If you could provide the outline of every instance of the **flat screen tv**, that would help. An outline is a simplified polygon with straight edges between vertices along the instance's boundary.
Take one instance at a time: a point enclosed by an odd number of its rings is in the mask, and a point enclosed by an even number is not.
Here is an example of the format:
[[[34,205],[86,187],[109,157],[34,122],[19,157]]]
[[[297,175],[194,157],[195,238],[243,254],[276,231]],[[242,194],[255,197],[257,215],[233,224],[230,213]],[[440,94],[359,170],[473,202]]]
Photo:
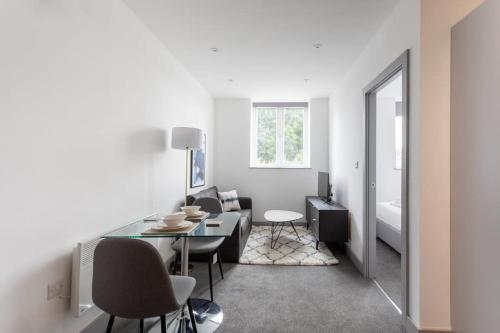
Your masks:
[[[325,200],[329,200],[330,196],[330,190],[329,173],[325,172],[318,172],[318,196],[324,198]]]

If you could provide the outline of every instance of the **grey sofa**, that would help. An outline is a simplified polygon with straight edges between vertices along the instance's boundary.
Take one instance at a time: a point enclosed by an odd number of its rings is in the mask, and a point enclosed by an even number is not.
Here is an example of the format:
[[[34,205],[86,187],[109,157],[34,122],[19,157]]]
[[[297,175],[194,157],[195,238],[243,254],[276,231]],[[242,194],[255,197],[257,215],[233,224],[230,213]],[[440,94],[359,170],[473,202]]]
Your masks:
[[[242,254],[251,231],[252,225],[252,200],[248,197],[238,197],[241,209],[242,210],[234,211],[241,214],[240,219],[231,237],[225,239],[225,240],[221,247],[221,256],[223,262],[231,262],[238,263],[239,259]],[[188,196],[187,202],[190,206],[196,199],[204,197],[210,197],[218,199],[218,188],[215,186],[209,188]],[[207,259],[198,255],[193,255],[189,258],[195,261],[204,261]]]

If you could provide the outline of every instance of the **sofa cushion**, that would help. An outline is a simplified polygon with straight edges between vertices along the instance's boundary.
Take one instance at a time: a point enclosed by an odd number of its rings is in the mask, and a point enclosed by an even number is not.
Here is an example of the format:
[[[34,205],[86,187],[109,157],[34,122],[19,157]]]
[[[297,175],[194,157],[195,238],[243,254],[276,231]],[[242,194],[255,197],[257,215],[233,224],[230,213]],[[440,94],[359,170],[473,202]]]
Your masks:
[[[245,209],[246,210],[241,210],[237,212],[241,214],[240,221],[240,232],[242,237],[247,233],[249,232],[249,227],[250,229],[252,225],[251,220],[252,222],[251,210]]]
[[[188,205],[192,205],[192,204],[195,200],[199,198],[203,198],[208,197],[218,199],[218,195],[217,194],[218,190],[216,186],[212,186],[212,187],[206,189],[194,194],[189,195],[188,198]]]
[[[222,204],[224,212],[225,211],[237,211],[241,210],[240,203],[239,205],[238,195],[236,190],[230,190],[232,191],[222,192],[218,192],[218,196]]]
[[[247,217],[250,222],[252,219],[252,210],[250,209],[241,209],[243,210],[239,210],[238,213],[241,214],[242,217]]]

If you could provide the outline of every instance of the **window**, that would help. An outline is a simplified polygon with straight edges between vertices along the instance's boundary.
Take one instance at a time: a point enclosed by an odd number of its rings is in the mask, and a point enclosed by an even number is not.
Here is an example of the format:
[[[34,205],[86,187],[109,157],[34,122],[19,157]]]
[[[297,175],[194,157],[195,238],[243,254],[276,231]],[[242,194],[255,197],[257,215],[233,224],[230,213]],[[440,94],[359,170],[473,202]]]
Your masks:
[[[402,164],[402,157],[403,137],[402,132],[403,128],[402,107],[402,102],[396,102],[395,126],[395,170],[401,170]]]
[[[309,115],[307,103],[254,103],[252,113],[251,165],[251,167],[274,168],[309,168]]]

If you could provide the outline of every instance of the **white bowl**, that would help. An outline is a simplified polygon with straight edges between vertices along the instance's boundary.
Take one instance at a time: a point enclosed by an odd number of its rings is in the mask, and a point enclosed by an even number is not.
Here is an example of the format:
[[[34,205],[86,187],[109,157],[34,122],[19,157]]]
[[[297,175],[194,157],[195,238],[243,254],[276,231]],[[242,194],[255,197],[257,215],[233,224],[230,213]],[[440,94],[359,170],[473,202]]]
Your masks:
[[[200,210],[201,206],[185,206],[181,207],[181,210],[189,216],[193,216],[194,215]]]
[[[168,226],[177,226],[184,222],[185,217],[186,219],[186,214],[182,212],[178,212],[166,216],[164,217],[163,222]]]

